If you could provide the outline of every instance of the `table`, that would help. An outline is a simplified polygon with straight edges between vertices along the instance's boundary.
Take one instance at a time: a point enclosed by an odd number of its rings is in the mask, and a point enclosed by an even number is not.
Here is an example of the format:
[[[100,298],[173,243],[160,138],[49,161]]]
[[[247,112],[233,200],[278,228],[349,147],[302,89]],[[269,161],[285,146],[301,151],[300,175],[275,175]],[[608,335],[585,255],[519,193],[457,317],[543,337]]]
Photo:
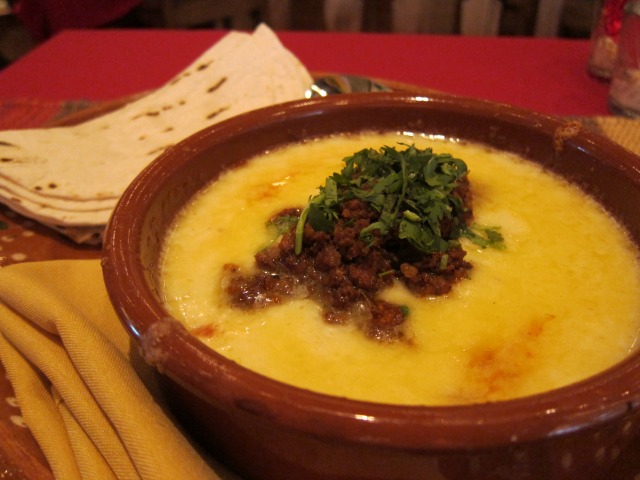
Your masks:
[[[508,103],[552,115],[573,116],[591,116],[608,115],[606,104],[608,85],[591,77],[585,72],[590,43],[586,40],[468,37],[361,33],[280,32],[279,36],[284,44],[313,72],[339,72],[369,76],[426,90],[434,90]],[[210,30],[171,31],[165,30],[64,31],[0,72],[0,128],[10,128],[2,125],[2,105],[25,102],[42,106],[44,114],[22,119],[21,126],[40,125],[70,100],[82,100],[99,103],[120,100],[158,87],[193,60],[204,50],[223,36],[225,32]],[[0,383],[0,396],[3,401],[0,423],[14,422],[10,448],[5,436],[0,444],[0,478],[22,480],[52,478],[46,463],[26,428],[21,428],[18,408],[12,401],[12,391],[5,381]],[[78,247],[35,225],[29,225],[31,235],[19,239],[24,243],[55,242],[58,257],[96,258],[97,249]],[[640,477],[640,439],[636,439],[629,449],[622,453],[609,478],[613,480],[634,480]],[[49,259],[52,252],[45,248],[27,260]],[[9,232],[14,223],[24,221],[12,216],[3,220],[0,210],[0,220],[9,222]]]
[[[478,37],[359,33],[281,32],[280,39],[311,71],[351,73],[387,79],[451,93],[509,103],[548,114],[567,115],[607,115],[606,100],[608,85],[589,76],[586,67],[589,51],[589,42],[585,40],[534,38]],[[64,31],[0,72],[0,100],[27,98],[54,100],[82,99],[95,100],[114,99],[152,89],[161,85],[222,36],[225,32],[209,30],[170,31],[164,30],[114,30],[84,31]]]

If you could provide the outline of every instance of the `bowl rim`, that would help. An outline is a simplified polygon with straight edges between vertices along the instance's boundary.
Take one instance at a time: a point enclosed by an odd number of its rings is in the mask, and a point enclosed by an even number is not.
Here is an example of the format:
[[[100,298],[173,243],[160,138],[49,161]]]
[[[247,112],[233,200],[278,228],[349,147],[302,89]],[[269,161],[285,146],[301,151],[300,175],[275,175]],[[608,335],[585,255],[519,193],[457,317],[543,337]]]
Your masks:
[[[344,95],[295,101],[250,112],[206,128],[164,152],[140,174],[123,194],[106,229],[102,258],[103,271],[108,294],[118,316],[149,362],[175,382],[203,398],[215,396],[219,407],[231,410],[236,409],[265,418],[289,429],[332,438],[414,449],[455,449],[486,448],[518,442],[528,442],[563,435],[621,418],[640,408],[640,351],[593,377],[550,391],[522,398],[482,404],[439,406],[390,405],[336,397],[299,388],[265,377],[237,364],[205,346],[153,301],[154,295],[144,277],[138,256],[143,220],[136,212],[153,200],[155,190],[189,159],[193,152],[193,143],[215,145],[269,122],[290,122],[308,115],[328,115],[337,110],[348,108],[393,108],[401,105],[413,108],[444,108],[477,112],[553,133],[567,125],[565,120],[490,101],[435,93],[423,94],[391,92],[385,93]],[[624,171],[640,185],[639,158],[624,148],[593,132],[581,131],[572,141],[585,151],[614,153],[613,166]],[[199,365],[195,373],[190,365]]]

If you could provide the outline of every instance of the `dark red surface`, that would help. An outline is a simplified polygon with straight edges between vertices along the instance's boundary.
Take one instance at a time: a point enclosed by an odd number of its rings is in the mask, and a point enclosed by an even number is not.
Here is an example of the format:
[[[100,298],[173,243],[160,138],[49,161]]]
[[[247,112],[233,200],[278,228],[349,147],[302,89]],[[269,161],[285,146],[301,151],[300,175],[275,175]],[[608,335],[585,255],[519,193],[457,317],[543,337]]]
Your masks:
[[[549,114],[566,115],[607,115],[606,100],[608,85],[590,77],[586,71],[589,49],[588,40],[533,38],[303,32],[278,32],[281,41],[313,72],[339,72],[371,76],[406,83],[450,93],[508,103]],[[105,100],[130,95],[159,87],[227,32],[211,30],[71,30],[62,32],[10,66],[0,73],[0,100],[23,98],[58,100],[76,99]]]
[[[139,4],[141,0],[57,0],[15,0],[12,9],[28,30],[32,38],[39,41],[49,37],[53,34],[66,28],[91,28],[107,24],[121,18]]]

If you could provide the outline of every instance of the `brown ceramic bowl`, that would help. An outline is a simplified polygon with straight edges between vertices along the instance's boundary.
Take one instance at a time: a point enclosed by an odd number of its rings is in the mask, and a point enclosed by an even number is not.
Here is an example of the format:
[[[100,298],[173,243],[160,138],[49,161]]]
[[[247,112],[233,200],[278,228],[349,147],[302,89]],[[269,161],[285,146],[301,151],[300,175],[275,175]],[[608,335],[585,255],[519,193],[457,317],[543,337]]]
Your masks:
[[[485,143],[526,156],[573,181],[598,198],[629,230],[636,242],[640,242],[640,159],[612,142],[566,122],[503,105],[483,101],[436,95],[425,97],[394,93],[342,96],[295,102],[250,113],[201,131],[164,153],[135,180],[118,204],[107,231],[103,256],[105,283],[118,315],[147,360],[162,373],[169,401],[182,422],[215,455],[245,478],[299,479],[495,479],[592,478],[606,470],[616,456],[640,430],[640,352],[604,372],[580,383],[524,399],[465,406],[437,407],[394,406],[354,401],[310,392],[271,380],[244,368],[207,348],[167,314],[159,297],[158,257],[167,225],[193,193],[224,171],[274,146],[332,133],[364,130],[404,130],[428,132]]]

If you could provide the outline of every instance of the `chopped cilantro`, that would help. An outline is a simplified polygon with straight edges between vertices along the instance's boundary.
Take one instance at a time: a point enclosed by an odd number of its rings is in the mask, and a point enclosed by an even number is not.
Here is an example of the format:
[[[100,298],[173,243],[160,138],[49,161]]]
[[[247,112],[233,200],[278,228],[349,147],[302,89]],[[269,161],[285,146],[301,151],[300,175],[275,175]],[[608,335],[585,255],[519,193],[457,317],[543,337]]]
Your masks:
[[[464,228],[461,231],[461,236],[466,237],[474,243],[484,248],[489,247],[495,248],[501,250],[505,248],[503,236],[500,232],[500,227],[496,226],[486,226],[475,224],[470,227]]]
[[[429,148],[421,150],[412,145],[402,145],[406,148],[400,151],[393,147],[385,146],[379,150],[364,149],[345,159],[342,171],[334,173],[326,179],[325,185],[319,187],[319,193],[311,198],[299,218],[296,229],[296,255],[302,252],[304,225],[308,222],[316,231],[330,231],[339,215],[338,210],[341,203],[353,199],[359,199],[369,204],[379,215],[376,221],[360,231],[360,238],[371,245],[377,235],[384,236],[390,233],[407,241],[418,250],[426,254],[447,251],[462,236],[482,247],[504,248],[502,236],[495,227],[468,227],[464,221],[468,210],[456,190],[468,172],[467,163],[446,153],[437,155]],[[442,227],[444,220],[450,226],[448,235],[443,234]],[[446,267],[447,258],[443,256],[443,262]]]
[[[292,227],[297,224],[299,217],[298,215],[290,214],[285,215],[277,215],[271,218],[266,222],[266,226],[269,232],[270,238],[266,243],[259,248],[260,251],[269,247],[281,238],[283,234],[291,230]]]
[[[270,219],[267,223],[267,227],[273,230],[276,236],[279,236],[289,231],[293,225],[297,224],[299,217],[296,215],[283,215],[281,216],[276,216]]]

